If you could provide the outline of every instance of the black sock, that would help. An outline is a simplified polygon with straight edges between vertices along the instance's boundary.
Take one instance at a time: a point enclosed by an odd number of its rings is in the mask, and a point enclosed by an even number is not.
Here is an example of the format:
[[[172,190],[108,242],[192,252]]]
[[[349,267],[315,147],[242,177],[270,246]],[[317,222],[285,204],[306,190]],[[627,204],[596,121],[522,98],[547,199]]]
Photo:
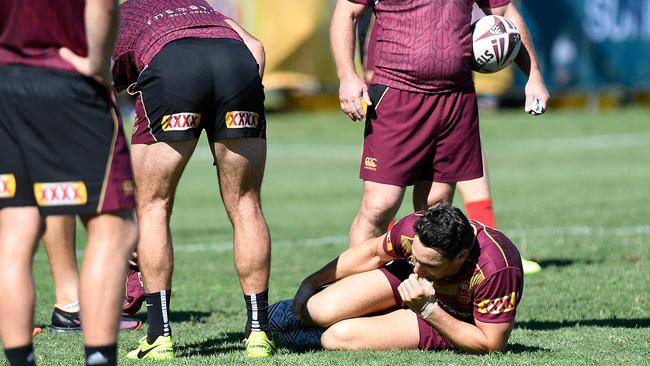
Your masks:
[[[86,365],[91,366],[97,365],[106,366],[117,366],[117,348],[116,344],[111,344],[113,345],[95,347],[85,346],[85,355]]]
[[[8,361],[8,366],[35,366],[35,357],[33,349],[33,345],[31,343],[25,346],[5,349],[5,353]]]
[[[148,293],[144,295],[147,308],[148,322],[147,340],[150,345],[156,340],[158,336],[171,336],[172,332],[169,322],[169,309],[171,290],[164,290],[164,291],[153,293]]]
[[[251,331],[263,331],[270,333],[268,321],[268,289],[261,293],[252,295],[243,295],[246,303],[247,315],[247,320],[245,330],[245,338],[249,336]]]

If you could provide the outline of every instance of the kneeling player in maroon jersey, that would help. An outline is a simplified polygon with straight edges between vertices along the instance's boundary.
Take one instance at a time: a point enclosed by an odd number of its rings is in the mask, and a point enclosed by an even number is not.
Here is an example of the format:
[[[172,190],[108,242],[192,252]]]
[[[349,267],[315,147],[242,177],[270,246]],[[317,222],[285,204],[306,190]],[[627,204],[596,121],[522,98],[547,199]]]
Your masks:
[[[304,280],[293,299],[293,310],[305,325],[326,328],[320,339],[321,346],[327,349],[372,350],[399,349],[454,350],[480,354],[503,350],[513,327],[517,307],[523,293],[523,276],[519,252],[512,242],[501,232],[476,221],[469,221],[459,209],[446,205],[408,215],[398,221],[389,232],[382,236],[351,247],[330,263]],[[301,333],[287,328],[292,333],[289,346],[303,346],[301,337],[313,342],[312,333],[319,333],[318,329],[308,328]],[[272,308],[271,325],[275,322],[273,310],[275,304]],[[284,338],[280,328],[279,340]],[[295,323],[285,322],[295,328]]]
[[[206,132],[217,170],[221,196],[234,230],[234,258],[248,314],[245,327],[246,357],[268,357],[274,352],[274,345],[270,337],[267,317],[270,262],[270,234],[261,208],[260,193],[266,158],[266,124],[261,76],[264,68],[264,52],[262,44],[231,20],[215,10],[204,0],[128,0],[120,6],[120,29],[115,49],[113,73],[118,91],[125,90],[136,96],[136,117],[132,139],[133,162],[137,193],[137,212],[140,234],[138,249],[139,263],[144,283],[148,317],[148,330],[138,347],[126,356],[132,359],[169,359],[174,357],[172,334],[169,318],[173,261],[172,240],[169,224],[177,184],[202,132]]]

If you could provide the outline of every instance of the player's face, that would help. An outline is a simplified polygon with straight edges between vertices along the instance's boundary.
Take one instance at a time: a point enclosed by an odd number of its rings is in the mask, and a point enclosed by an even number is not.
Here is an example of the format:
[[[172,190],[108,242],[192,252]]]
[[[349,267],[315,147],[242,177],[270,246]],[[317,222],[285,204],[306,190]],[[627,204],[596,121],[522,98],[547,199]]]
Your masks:
[[[419,276],[434,281],[457,274],[460,269],[464,260],[460,261],[458,257],[450,260],[446,258],[439,252],[434,249],[426,247],[422,244],[417,235],[416,235],[413,242],[411,250],[412,254],[410,261],[414,272]]]

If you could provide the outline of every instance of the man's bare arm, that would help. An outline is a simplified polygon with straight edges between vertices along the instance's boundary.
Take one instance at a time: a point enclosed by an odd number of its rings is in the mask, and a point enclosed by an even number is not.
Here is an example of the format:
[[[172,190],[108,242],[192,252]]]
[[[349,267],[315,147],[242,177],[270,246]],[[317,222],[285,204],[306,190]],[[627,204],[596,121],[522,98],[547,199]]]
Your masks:
[[[338,0],[332,18],[330,28],[330,34],[332,51],[340,83],[339,92],[340,106],[341,110],[345,113],[353,120],[359,120],[365,118],[365,112],[362,104],[362,100],[369,106],[371,103],[368,95],[366,83],[357,75],[354,60],[354,54],[356,38],[355,25],[361,13],[365,10],[365,6],[349,2],[348,0]]]
[[[64,47],[60,51],[60,56],[69,63],[82,75],[93,78],[104,85],[109,85],[111,80],[110,73],[110,57],[112,53],[118,28],[119,18],[118,13],[119,13],[117,0],[87,0],[85,8],[85,25],[88,48],[88,55],[84,57],[75,54],[69,49]]]
[[[328,285],[351,275],[376,269],[381,267],[388,262],[393,259],[386,254],[383,249],[383,242],[384,236],[370,239],[355,246],[351,247],[326,265],[303,280],[293,299],[293,311],[304,322],[309,323],[309,318],[306,312],[306,304],[309,298],[316,293],[319,288]]]
[[[525,111],[535,115],[540,114],[545,112],[549,95],[548,91],[545,86],[542,74],[540,70],[533,44],[530,34],[523,18],[515,6],[512,2],[505,6],[497,8],[486,8],[482,9],[488,14],[501,15],[512,21],[519,30],[521,37],[521,48],[515,61],[519,68],[528,78],[528,82],[525,89],[526,94]],[[538,102],[538,106],[534,105]]]
[[[264,74],[265,64],[265,50],[263,45],[258,39],[253,36],[241,26],[237,23],[230,19],[224,20],[237,32],[251,52],[256,61],[259,66],[259,72],[261,78]]]
[[[464,322],[455,318],[445,311],[435,299],[435,290],[426,280],[419,278],[417,274],[412,274],[398,286],[398,291],[402,299],[408,307],[436,329],[440,334],[456,348],[465,352],[476,354],[485,354],[500,351],[504,349],[513,326],[513,321],[502,323],[488,323],[475,321],[476,325]]]
[[[447,340],[458,349],[468,353],[479,354],[484,354],[502,351],[505,347],[513,326],[513,322],[505,323],[487,323],[476,321],[476,325],[464,322],[455,318],[442,309],[439,305],[436,305],[432,314],[425,321],[430,324]]]

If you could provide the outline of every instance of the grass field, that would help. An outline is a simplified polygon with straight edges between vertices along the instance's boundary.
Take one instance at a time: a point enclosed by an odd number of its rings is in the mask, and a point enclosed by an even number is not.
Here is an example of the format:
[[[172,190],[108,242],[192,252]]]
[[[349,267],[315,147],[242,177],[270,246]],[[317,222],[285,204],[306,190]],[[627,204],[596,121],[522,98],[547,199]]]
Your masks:
[[[537,119],[515,110],[482,116],[481,131],[488,160],[498,226],[511,236],[525,256],[538,259],[544,267],[543,273],[527,277],[523,300],[518,310],[517,323],[506,353],[480,357],[461,354],[412,351],[374,352],[318,352],[295,354],[283,349],[271,360],[256,361],[244,360],[241,344],[245,312],[232,258],[230,225],[221,205],[215,174],[205,140],[200,145],[181,182],[172,221],[176,252],[172,322],[178,358],[169,365],[271,364],[276,365],[484,365],[613,364],[650,365],[650,111],[646,109],[623,109],[597,113],[579,112],[551,112]],[[262,200],[274,242],[270,296],[272,302],[292,296],[300,281],[346,247],[346,235],[361,198],[361,182],[357,179],[363,125],[349,122],[340,112],[273,114],[268,117],[269,154]],[[52,334],[48,331],[34,338],[38,361],[43,365],[81,365],[83,351],[80,334]],[[38,295],[36,323],[48,324],[54,298],[47,260],[41,248],[34,261]],[[132,364],[124,357],[145,331],[120,334],[119,353],[121,364]],[[410,212],[410,202],[407,198],[401,212]]]

